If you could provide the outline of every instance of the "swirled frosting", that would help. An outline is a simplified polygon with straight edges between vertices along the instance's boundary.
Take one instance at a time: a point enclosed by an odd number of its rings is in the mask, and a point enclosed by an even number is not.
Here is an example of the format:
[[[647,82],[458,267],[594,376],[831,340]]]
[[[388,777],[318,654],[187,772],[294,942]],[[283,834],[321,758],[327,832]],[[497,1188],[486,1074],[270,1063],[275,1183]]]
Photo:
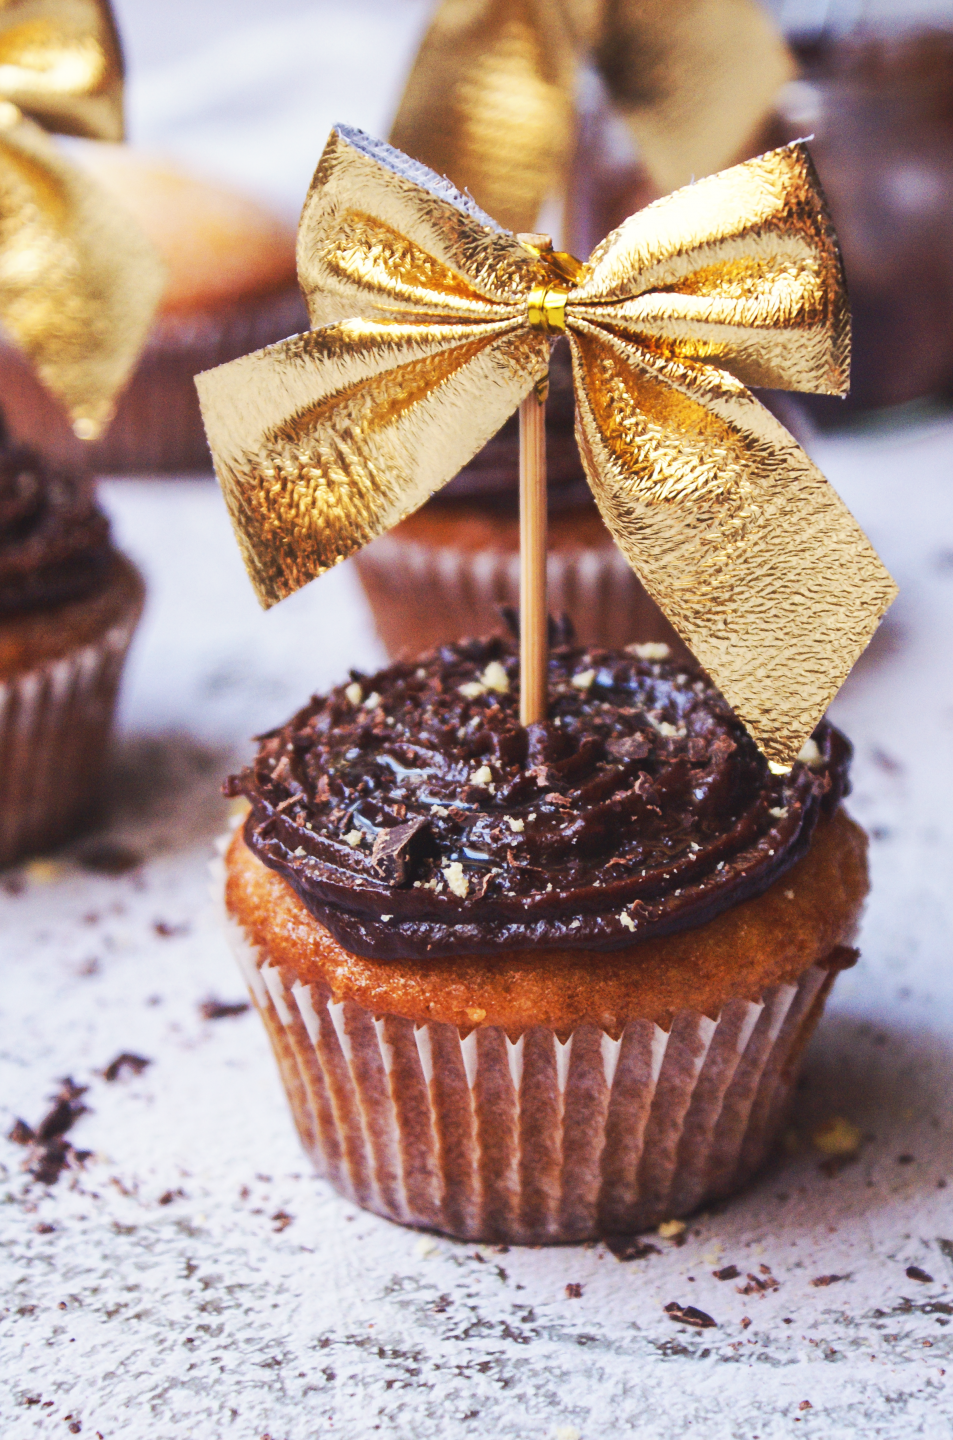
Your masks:
[[[789,775],[776,778],[725,701],[700,671],[662,658],[665,646],[630,647],[626,652],[561,646],[550,653],[548,720],[523,728],[518,721],[516,649],[501,638],[447,646],[414,662],[401,662],[315,698],[285,725],[262,737],[254,764],[226,783],[226,793],[250,799],[244,839],[258,857],[288,880],[309,910],[353,953],[380,959],[488,953],[499,947],[626,948],[638,939],[694,926],[766,888],[805,853],[822,807],[833,809],[846,789],[850,744],[824,722]]]
[[[106,572],[112,553],[108,520],[96,503],[91,483],[84,475],[48,470],[34,453],[19,447],[5,446],[0,452],[0,617],[81,598],[96,588]]]

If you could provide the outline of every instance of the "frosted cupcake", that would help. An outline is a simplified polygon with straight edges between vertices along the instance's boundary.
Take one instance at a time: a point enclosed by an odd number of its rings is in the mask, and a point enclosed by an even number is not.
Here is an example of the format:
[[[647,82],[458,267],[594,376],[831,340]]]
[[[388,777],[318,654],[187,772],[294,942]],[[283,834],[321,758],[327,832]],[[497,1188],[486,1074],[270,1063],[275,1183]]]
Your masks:
[[[228,784],[251,807],[226,856],[226,902],[239,957],[272,1041],[299,1134],[319,1173],[355,1202],[396,1220],[471,1239],[541,1244],[637,1231],[732,1192],[762,1165],[786,1113],[801,1054],[838,971],[857,957],[852,945],[867,884],[864,835],[840,809],[851,749],[838,731],[822,723],[789,776],[776,777],[722,698],[696,669],[611,650],[559,647],[550,656],[548,720],[523,728],[518,723],[516,656],[504,641],[462,642],[334,689],[264,738],[254,764]]]

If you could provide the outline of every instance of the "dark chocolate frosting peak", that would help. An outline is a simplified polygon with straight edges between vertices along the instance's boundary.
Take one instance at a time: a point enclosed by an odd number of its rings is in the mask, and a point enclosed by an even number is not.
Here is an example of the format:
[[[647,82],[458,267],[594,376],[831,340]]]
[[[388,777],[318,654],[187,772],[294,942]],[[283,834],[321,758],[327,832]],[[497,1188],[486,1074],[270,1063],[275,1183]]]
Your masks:
[[[36,455],[25,449],[5,445],[0,451],[0,617],[78,599],[91,592],[102,580],[112,554],[108,520],[96,503],[91,481],[83,475],[48,470]]]
[[[642,938],[691,927],[764,890],[805,853],[822,807],[832,811],[846,789],[850,745],[832,726],[822,722],[789,776],[775,777],[730,708],[700,670],[669,661],[665,645],[634,646],[622,651],[557,646],[550,655],[548,720],[523,728],[518,719],[518,659],[509,641],[467,641],[352,681],[313,701],[283,727],[263,737],[255,763],[225,787],[251,800],[244,839],[260,859],[288,879],[309,910],[353,953],[384,959],[488,953],[500,947],[623,948]]]

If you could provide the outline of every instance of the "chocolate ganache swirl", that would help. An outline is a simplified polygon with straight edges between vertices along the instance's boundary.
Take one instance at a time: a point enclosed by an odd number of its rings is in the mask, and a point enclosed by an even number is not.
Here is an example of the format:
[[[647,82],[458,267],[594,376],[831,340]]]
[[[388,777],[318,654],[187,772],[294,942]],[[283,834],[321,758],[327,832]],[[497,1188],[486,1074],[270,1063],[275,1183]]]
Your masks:
[[[112,556],[109,522],[96,503],[91,481],[81,474],[49,470],[34,453],[20,447],[5,445],[0,449],[0,618],[85,597],[102,582]]]
[[[488,953],[500,947],[626,948],[639,939],[691,927],[764,890],[805,853],[821,810],[832,811],[846,790],[850,745],[836,729],[823,722],[789,775],[776,778],[725,701],[700,670],[666,660],[667,646],[647,645],[616,651],[559,646],[550,653],[548,720],[523,728],[518,719],[518,658],[510,641],[494,639],[463,642],[351,681],[312,701],[287,724],[262,737],[255,763],[226,783],[226,792],[252,802],[243,836],[256,856],[287,879],[310,911],[353,953],[380,959]]]

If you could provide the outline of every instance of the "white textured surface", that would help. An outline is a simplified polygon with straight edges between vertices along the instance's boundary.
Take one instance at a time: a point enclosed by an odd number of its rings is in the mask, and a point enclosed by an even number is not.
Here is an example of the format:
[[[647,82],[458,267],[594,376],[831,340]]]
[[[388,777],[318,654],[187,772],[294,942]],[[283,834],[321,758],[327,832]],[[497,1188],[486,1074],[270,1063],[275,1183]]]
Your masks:
[[[36,1122],[59,1076],[90,1084],[88,1113],[71,1133],[96,1158],[46,1191],[19,1173],[22,1149],[0,1141],[0,1434],[4,1440],[80,1433],[105,1440],[311,1440],[315,1435],[588,1440],[619,1435],[733,1437],[953,1435],[953,1245],[953,1161],[949,1096],[953,1087],[950,842],[953,789],[953,426],[882,439],[828,441],[818,454],[902,584],[901,600],[835,707],[857,746],[853,811],[872,831],[873,890],[858,967],[841,978],[811,1053],[795,1121],[803,1138],[831,1114],[853,1121],[866,1135],[859,1161],[830,1176],[806,1142],[727,1207],[691,1222],[683,1246],[654,1237],[660,1253],[622,1264],[603,1247],[499,1252],[406,1231],[356,1211],[307,1173],[257,1017],[202,1022],[196,1005],[209,994],[237,1000],[243,988],[207,894],[207,863],[226,812],[215,786],[252,731],[284,718],[313,689],[377,657],[364,606],[347,567],[265,616],[255,608],[211,484],[109,484],[106,494],[122,538],[149,573],[151,604],[132,658],[110,833],[148,856],[140,871],[116,878],[90,874],[66,857],[54,872],[26,871],[22,894],[1,893],[0,1086],[3,1131],[17,1114]],[[152,1059],[143,1075],[108,1084],[96,1073],[123,1050]],[[662,1307],[673,1300],[709,1311],[718,1327],[696,1333],[672,1322]],[[766,1264],[779,1288],[744,1296],[735,1288]],[[719,1283],[710,1272],[734,1262],[743,1278]],[[911,1263],[934,1276],[931,1284],[906,1278]],[[809,1282],[831,1273],[846,1277],[824,1288]]]

